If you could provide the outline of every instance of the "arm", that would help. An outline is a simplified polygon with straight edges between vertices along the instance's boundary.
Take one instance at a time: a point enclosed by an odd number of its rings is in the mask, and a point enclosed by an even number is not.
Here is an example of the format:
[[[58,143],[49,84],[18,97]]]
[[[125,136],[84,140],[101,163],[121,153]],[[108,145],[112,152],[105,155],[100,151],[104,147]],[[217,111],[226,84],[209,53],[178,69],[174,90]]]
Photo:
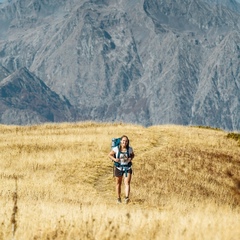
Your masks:
[[[108,156],[111,160],[115,162],[119,162],[119,159],[114,157],[116,156],[115,155],[116,153],[112,150],[108,155]]]
[[[131,162],[135,155],[132,149],[132,152],[128,155],[130,155],[129,158],[129,162]]]

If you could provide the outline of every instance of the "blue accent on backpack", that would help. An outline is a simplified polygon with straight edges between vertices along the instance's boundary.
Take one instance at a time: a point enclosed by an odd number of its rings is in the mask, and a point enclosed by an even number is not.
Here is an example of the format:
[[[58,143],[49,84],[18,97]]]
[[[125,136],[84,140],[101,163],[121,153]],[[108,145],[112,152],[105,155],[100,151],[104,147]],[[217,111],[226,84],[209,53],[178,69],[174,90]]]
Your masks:
[[[113,149],[113,148],[118,146],[119,147],[121,142],[121,138],[112,138],[111,149]],[[116,162],[114,162],[114,166],[116,167],[120,167],[120,163]]]
[[[113,138],[112,140],[111,149],[112,149],[117,146],[119,146],[121,142],[121,138]]]

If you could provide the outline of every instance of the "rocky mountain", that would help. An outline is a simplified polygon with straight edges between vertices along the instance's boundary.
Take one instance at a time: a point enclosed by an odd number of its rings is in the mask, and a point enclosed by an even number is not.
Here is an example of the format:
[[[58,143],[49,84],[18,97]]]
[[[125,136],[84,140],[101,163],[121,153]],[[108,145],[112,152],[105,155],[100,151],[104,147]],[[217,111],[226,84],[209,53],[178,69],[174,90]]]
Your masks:
[[[6,68],[1,65],[0,66],[0,83],[1,81],[1,80],[5,78],[10,75],[10,73]]]
[[[240,7],[239,3],[240,1],[238,0],[234,1],[236,0],[204,0],[208,3],[217,4],[222,5],[232,10],[233,11],[240,12]]]
[[[6,124],[35,124],[45,122],[56,122],[73,121],[74,117],[74,112],[72,107],[69,102],[65,99],[61,99],[56,93],[52,91],[39,79],[31,73],[25,68],[21,68],[0,82],[0,116],[1,123]]]
[[[240,73],[239,69],[240,49],[240,19],[239,4],[234,0],[104,0],[20,0],[11,0],[0,5],[0,63],[10,74],[22,68],[27,69],[38,77],[53,91],[63,99],[67,99],[74,108],[74,120],[122,121],[142,124],[147,126],[157,124],[206,125],[231,130],[240,130]],[[17,123],[17,113],[14,119]]]

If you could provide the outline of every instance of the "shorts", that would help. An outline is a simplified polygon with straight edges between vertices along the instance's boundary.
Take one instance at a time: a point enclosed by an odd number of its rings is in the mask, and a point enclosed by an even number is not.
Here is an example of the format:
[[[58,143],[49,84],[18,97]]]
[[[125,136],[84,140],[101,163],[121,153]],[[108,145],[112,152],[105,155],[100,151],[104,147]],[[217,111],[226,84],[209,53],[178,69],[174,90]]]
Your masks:
[[[114,168],[114,176],[117,177],[122,177],[125,173],[125,171],[122,171],[115,167]],[[132,169],[130,169],[126,172],[129,174],[132,174]]]

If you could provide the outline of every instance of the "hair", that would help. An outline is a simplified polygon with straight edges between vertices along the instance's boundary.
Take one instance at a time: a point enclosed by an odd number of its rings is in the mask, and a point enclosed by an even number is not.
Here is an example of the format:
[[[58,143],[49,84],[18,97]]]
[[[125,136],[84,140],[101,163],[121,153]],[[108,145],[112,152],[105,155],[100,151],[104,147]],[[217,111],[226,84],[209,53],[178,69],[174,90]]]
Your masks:
[[[127,148],[129,148],[129,142],[130,142],[128,137],[125,135],[123,135],[123,137],[122,135],[120,139],[122,140],[123,138],[127,138],[128,141]]]

